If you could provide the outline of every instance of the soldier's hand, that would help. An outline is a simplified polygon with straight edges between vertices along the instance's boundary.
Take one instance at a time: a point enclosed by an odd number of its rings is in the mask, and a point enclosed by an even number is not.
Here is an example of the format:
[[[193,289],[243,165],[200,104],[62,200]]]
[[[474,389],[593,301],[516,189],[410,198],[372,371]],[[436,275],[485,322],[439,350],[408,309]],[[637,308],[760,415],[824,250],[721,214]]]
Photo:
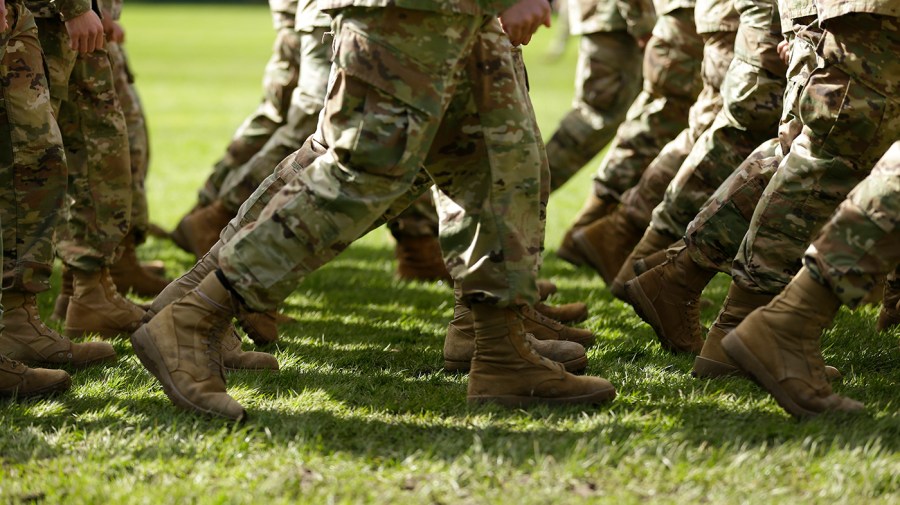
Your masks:
[[[779,56],[786,65],[789,64],[790,55],[790,51],[789,44],[787,40],[782,40],[777,44],[777,49]]]
[[[502,28],[509,37],[513,45],[527,45],[530,41],[532,36],[541,25],[551,27],[551,8],[548,0],[519,0],[516,4],[504,11],[499,17]]]
[[[98,15],[92,11],[88,11],[65,22],[66,27],[70,40],[70,47],[74,50],[81,53],[89,53],[104,47],[104,34],[103,25]]]
[[[4,32],[8,30],[9,26],[6,18],[8,13],[6,5],[4,0],[0,0],[0,32]]]
[[[110,21],[109,24],[105,30],[106,38],[109,42],[120,44],[124,43],[125,39],[125,32],[122,26],[118,22],[114,21]]]

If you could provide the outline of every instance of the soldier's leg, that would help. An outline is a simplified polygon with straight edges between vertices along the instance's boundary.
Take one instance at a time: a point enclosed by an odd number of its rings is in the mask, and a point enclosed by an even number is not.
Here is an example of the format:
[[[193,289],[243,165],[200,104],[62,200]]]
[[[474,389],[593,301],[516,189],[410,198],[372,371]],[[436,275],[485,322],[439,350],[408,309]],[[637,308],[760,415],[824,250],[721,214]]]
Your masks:
[[[632,36],[623,31],[594,33],[582,36],[579,51],[579,60],[576,81],[576,95],[573,101],[573,107],[564,118],[547,144],[547,153],[550,164],[552,191],[560,187],[608,144],[626,115],[628,108],[640,91],[641,81],[641,52]]]
[[[3,34],[2,75],[2,125],[5,132],[0,137],[0,187],[4,193],[0,207],[0,218],[3,222],[3,292],[5,327],[0,338],[0,354],[28,363],[83,366],[102,361],[115,360],[116,354],[111,345],[104,343],[75,344],[44,325],[40,318],[35,296],[48,289],[54,255],[53,238],[62,223],[60,210],[65,197],[66,183],[65,157],[59,130],[53,117],[50,98],[36,25],[31,13],[20,4],[11,4],[8,18],[11,28]]]

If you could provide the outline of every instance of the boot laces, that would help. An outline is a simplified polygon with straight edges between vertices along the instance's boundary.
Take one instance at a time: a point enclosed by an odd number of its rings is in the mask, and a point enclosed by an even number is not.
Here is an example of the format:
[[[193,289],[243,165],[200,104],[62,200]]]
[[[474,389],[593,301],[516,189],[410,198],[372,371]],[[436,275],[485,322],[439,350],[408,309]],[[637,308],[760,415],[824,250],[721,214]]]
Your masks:
[[[37,308],[36,297],[33,295],[26,295],[25,300],[25,309],[33,323],[33,326],[36,327],[41,335],[60,341],[64,340],[64,337],[47,326],[41,318],[40,315],[36,309]]]
[[[7,357],[0,352],[0,368],[4,368],[8,370],[14,370],[25,367],[23,366],[25,365],[20,362]]]

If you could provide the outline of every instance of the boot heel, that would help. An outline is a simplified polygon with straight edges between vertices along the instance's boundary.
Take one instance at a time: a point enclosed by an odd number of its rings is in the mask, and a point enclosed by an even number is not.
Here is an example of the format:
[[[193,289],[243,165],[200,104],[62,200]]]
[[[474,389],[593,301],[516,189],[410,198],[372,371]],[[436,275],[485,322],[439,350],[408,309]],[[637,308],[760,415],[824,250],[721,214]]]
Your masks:
[[[703,378],[710,379],[728,377],[734,377],[747,376],[742,371],[728,364],[700,356],[698,356],[694,362],[691,375],[696,378]]]

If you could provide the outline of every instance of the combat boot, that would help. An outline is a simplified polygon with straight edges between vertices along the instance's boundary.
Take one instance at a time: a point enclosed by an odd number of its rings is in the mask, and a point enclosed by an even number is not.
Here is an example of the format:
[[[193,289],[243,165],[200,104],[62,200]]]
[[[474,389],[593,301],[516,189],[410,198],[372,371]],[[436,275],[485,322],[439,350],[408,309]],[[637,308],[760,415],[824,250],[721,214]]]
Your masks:
[[[233,304],[230,292],[224,287],[213,271],[196,288],[164,308],[132,335],[131,341],[136,354],[144,366],[159,380],[167,397],[177,406],[190,411],[220,416],[240,422],[246,418],[246,412],[242,406],[227,394],[222,358],[222,339],[230,334]]]
[[[222,358],[225,369],[229,371],[242,370],[251,370],[255,371],[266,370],[278,371],[279,364],[273,355],[268,353],[252,351],[243,351],[241,348],[241,339],[232,325],[222,341]]]
[[[192,253],[191,245],[188,234],[192,231],[187,223],[188,218],[198,211],[204,206],[199,203],[197,203],[183,216],[174,230],[168,235],[175,245],[186,252]]]
[[[621,300],[625,300],[624,283],[636,277],[634,266],[636,261],[661,252],[665,256],[667,248],[674,242],[668,235],[662,234],[650,227],[648,227],[640,241],[626,258],[609,288],[612,295]],[[681,244],[683,247],[683,240]]]
[[[103,342],[74,343],[47,326],[41,320],[34,294],[8,290],[4,290],[2,299],[5,310],[3,316],[4,329],[0,335],[0,351],[11,359],[23,362],[28,365],[70,365],[76,367],[83,367],[116,359],[116,353],[110,344]]]
[[[73,293],[73,277],[71,271],[64,263],[62,267],[61,286],[60,291],[54,303],[54,309],[51,316],[51,320],[57,322],[64,322],[65,320],[69,301]]]
[[[703,344],[699,319],[700,311],[700,294],[717,272],[700,267],[691,260],[685,247],[676,252],[670,250],[672,256],[663,264],[652,269],[625,284],[626,299],[634,308],[639,317],[653,328],[663,348],[671,352],[699,353]]]
[[[177,229],[178,234],[186,239],[190,250],[199,258],[206,254],[219,240],[221,231],[225,228],[234,216],[220,201],[215,201],[212,205],[203,207],[184,217]]]
[[[557,256],[562,259],[576,266],[580,266],[585,264],[585,260],[575,246],[572,236],[574,232],[598,220],[612,212],[618,204],[618,200],[600,198],[592,191],[573,224],[565,234],[561,244],[557,250]]]
[[[475,349],[475,336],[473,316],[471,310],[457,299],[454,309],[454,315],[448,327],[443,350],[445,370],[449,372],[468,372]],[[587,367],[587,359],[584,347],[575,342],[555,340],[539,340],[528,334],[537,353],[549,359],[563,364],[568,372],[582,372]]]
[[[550,319],[563,323],[574,323],[581,322],[587,319],[588,315],[587,305],[582,302],[576,302],[559,305],[551,305],[543,302],[539,302],[534,305],[534,309]]]
[[[567,372],[562,364],[548,360],[535,352],[526,338],[521,317],[516,309],[475,303],[472,307],[475,333],[475,350],[470,369],[467,398],[470,404],[495,403],[511,407],[521,407],[539,403],[552,404],[598,404],[612,400],[615,396],[615,389],[607,380],[598,377],[576,376]]]
[[[573,241],[577,250],[585,260],[586,264],[591,267],[599,274],[606,284],[610,285],[630,253],[644,235],[645,228],[638,229],[626,216],[621,206],[608,215],[592,224],[573,232]]]
[[[555,283],[547,280],[538,279],[536,283],[538,291],[538,296],[540,301],[544,301],[550,296],[554,294],[559,290]]]
[[[136,330],[141,324],[145,311],[119,294],[107,268],[105,267],[93,273],[72,268],[74,289],[67,308],[64,334],[71,338],[81,337],[91,334],[98,334],[105,339],[113,338],[120,334],[129,334]]]
[[[666,249],[657,251],[635,261],[633,265],[633,272],[635,277],[640,275],[649,270],[665,262],[668,254]]]
[[[884,289],[881,309],[878,318],[876,325],[877,331],[886,331],[900,323],[900,293],[900,281],[885,280]]]
[[[396,242],[395,251],[397,262],[397,274],[401,279],[427,281],[442,280],[449,281],[451,278],[444,262],[437,236],[423,236],[395,235]]]
[[[539,340],[560,340],[576,342],[585,347],[590,347],[595,343],[596,337],[591,331],[584,329],[568,327],[542,314],[532,307],[526,305],[521,307],[520,312],[523,318],[523,324],[526,332],[532,334]]]
[[[122,257],[110,267],[110,272],[119,293],[125,293],[132,292],[141,297],[155,297],[168,285],[167,280],[148,271],[138,260],[136,253],[136,248],[133,234],[128,234],[122,243]]]
[[[24,397],[44,395],[68,390],[71,384],[71,377],[64,370],[51,370],[39,368],[30,368],[22,363],[6,358],[0,351],[0,396]]]
[[[726,354],[743,370],[772,395],[781,407],[796,417],[808,417],[827,411],[861,411],[864,407],[862,403],[833,393],[826,376],[820,345],[821,332],[833,321],[841,303],[828,287],[817,282],[803,267],[783,291],[768,304],[754,311],[722,340],[722,345]]]

